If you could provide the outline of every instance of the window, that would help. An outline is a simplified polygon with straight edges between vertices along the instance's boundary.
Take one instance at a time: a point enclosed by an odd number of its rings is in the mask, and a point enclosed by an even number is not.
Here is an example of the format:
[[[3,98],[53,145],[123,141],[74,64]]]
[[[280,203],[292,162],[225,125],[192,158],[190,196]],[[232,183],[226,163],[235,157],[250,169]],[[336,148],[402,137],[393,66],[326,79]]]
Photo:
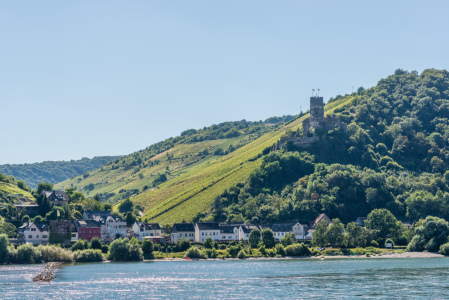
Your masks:
[[[48,235],[43,235],[42,238],[48,238]]]
[[[31,240],[32,236],[33,235],[28,235],[28,239],[29,237]]]
[[[215,235],[215,232],[212,234]]]
[[[39,235],[37,235],[36,238],[39,238]]]
[[[204,232],[202,232],[203,237],[204,236]]]
[[[36,231],[36,228],[31,228],[31,231]]]

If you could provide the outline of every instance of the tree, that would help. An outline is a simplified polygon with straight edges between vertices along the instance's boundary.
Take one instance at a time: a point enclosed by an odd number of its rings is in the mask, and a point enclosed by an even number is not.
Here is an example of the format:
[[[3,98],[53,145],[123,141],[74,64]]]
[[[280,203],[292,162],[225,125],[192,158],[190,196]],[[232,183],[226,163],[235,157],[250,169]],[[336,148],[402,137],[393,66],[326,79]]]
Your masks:
[[[274,247],[276,242],[275,239],[274,235],[271,229],[263,229],[261,233],[262,237],[262,241],[265,247],[268,248],[272,248]]]
[[[207,237],[204,243],[204,247],[208,249],[211,249],[212,247],[212,245],[213,241],[211,237]]]
[[[401,234],[402,230],[401,226],[396,218],[389,210],[385,209],[375,209],[369,213],[365,222],[366,227],[372,231],[375,236],[377,236],[377,241],[383,244],[384,240],[389,237],[394,240],[398,238]]]
[[[103,210],[106,211],[112,211],[112,204],[108,203],[104,203],[103,206]]]
[[[136,261],[143,260],[143,253],[141,248],[138,244],[130,243],[128,238],[121,239],[123,238],[118,238],[111,243],[109,247],[109,252],[108,259],[116,261]]]
[[[449,235],[449,223],[443,219],[435,217],[429,216],[421,223],[421,225],[415,228],[415,235],[412,240],[408,246],[409,251],[421,251],[425,249],[431,252],[435,252],[439,249],[442,244],[446,243]]]
[[[346,247],[365,247],[369,236],[369,231],[364,227],[359,226],[357,223],[353,222],[347,224],[346,228],[346,232],[344,235],[344,242],[343,242]]]
[[[154,258],[153,252],[154,250],[154,246],[152,242],[148,239],[144,239],[142,246],[141,246],[143,254],[145,259],[150,259]]]
[[[9,242],[8,237],[6,234],[2,233],[0,235],[0,264],[4,263],[7,261],[8,257],[8,248]]]
[[[132,212],[128,212],[126,215],[126,220],[128,228],[129,227],[133,226],[133,225],[136,221],[136,217]]]
[[[9,237],[15,237],[17,234],[17,228],[11,223],[5,221],[1,222],[0,220],[0,234],[5,234]]]
[[[326,237],[328,223],[324,220],[321,220],[315,227],[313,234],[312,244],[315,246],[317,246],[322,247],[327,245],[327,235]]]
[[[176,241],[176,243],[175,248],[178,249],[176,250],[181,252],[185,251],[191,247],[191,243],[189,239],[180,239]]]
[[[102,244],[99,238],[98,237],[94,237],[91,239],[90,248],[93,249],[97,249],[101,250],[102,248]]]
[[[120,213],[122,213],[131,212],[133,209],[133,205],[132,201],[128,198],[127,198],[119,204],[118,208]]]
[[[45,183],[41,182],[38,185],[37,190],[37,194],[41,194],[42,191],[52,191],[53,189],[53,184],[49,183]]]
[[[296,243],[296,238],[295,234],[291,233],[287,233],[281,240],[281,244],[285,247]]]
[[[259,229],[255,229],[251,231],[249,237],[249,243],[252,248],[256,248],[258,245],[261,239],[261,233]]]
[[[343,238],[344,226],[340,221],[338,218],[332,220],[332,224],[329,225],[326,232],[326,242],[332,245],[341,245],[343,241]]]
[[[86,199],[82,201],[81,204],[84,210],[96,211],[100,211],[104,208],[103,207],[102,203],[93,199]]]

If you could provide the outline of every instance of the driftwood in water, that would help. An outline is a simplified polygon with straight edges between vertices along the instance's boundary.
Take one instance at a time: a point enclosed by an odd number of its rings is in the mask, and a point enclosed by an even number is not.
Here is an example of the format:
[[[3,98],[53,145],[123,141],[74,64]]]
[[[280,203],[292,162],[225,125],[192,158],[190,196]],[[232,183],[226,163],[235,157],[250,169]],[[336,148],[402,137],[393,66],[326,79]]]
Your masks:
[[[33,277],[33,282],[49,282],[53,280],[54,278],[53,273],[59,268],[61,264],[60,262],[51,262],[46,264],[43,271],[38,275],[34,278]]]

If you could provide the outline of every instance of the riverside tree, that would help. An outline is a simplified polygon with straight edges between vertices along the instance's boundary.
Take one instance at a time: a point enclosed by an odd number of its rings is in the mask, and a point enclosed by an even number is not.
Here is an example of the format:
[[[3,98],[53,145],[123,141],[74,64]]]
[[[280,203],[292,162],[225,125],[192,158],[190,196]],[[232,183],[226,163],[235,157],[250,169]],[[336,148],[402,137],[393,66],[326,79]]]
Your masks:
[[[262,237],[262,241],[265,247],[268,248],[272,248],[274,247],[276,242],[272,231],[271,229],[265,229],[261,231]]]
[[[249,243],[252,248],[256,248],[258,245],[261,239],[261,233],[259,229],[255,229],[251,231],[249,237]]]

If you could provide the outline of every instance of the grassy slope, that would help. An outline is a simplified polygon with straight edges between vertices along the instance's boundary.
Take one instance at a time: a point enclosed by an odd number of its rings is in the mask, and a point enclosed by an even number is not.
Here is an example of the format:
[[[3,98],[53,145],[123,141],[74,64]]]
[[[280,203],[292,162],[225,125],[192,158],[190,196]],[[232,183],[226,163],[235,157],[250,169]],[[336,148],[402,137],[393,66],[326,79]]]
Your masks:
[[[215,197],[236,184],[245,180],[256,168],[260,166],[261,159],[254,160],[264,149],[273,145],[282,135],[288,127],[294,130],[300,127],[303,120],[309,116],[304,116],[272,132],[265,134],[256,140],[229,154],[209,162],[202,168],[194,168],[189,172],[182,175],[159,186],[159,189],[147,191],[132,198],[133,202],[140,204],[145,207],[145,216],[152,221],[159,222],[163,224],[170,223],[179,222],[183,220],[190,220],[199,212],[207,211],[211,206]],[[334,109],[350,104],[354,97],[345,97],[325,106],[326,113],[332,113]]]
[[[78,176],[55,185],[56,189],[64,189],[73,186],[84,193],[89,197],[91,197],[98,193],[114,193],[115,195],[109,198],[110,202],[114,203],[122,199],[124,194],[119,193],[122,190],[131,191],[136,189],[142,191],[144,186],[152,186],[154,180],[158,174],[166,173],[167,165],[170,170],[169,181],[177,177],[202,167],[221,156],[212,155],[217,148],[223,149],[244,139],[255,139],[257,135],[252,137],[248,136],[240,136],[235,138],[215,140],[208,140],[200,142],[188,144],[179,144],[169,150],[143,161],[144,167],[133,167],[128,169],[123,167],[114,170],[111,165],[89,172],[89,177],[84,179],[82,175]],[[206,155],[196,155],[207,149],[210,154]],[[94,184],[95,188],[91,190],[84,189],[90,184]],[[157,159],[160,162],[156,165],[150,166],[149,164]],[[168,151],[173,157],[170,162],[167,157]],[[128,157],[121,160],[122,161],[132,160],[132,157]]]
[[[1,182],[0,183],[0,191],[4,192],[8,194],[15,194],[23,196],[28,198],[29,199],[34,200],[34,197],[28,192],[21,189],[15,185],[9,183]]]

